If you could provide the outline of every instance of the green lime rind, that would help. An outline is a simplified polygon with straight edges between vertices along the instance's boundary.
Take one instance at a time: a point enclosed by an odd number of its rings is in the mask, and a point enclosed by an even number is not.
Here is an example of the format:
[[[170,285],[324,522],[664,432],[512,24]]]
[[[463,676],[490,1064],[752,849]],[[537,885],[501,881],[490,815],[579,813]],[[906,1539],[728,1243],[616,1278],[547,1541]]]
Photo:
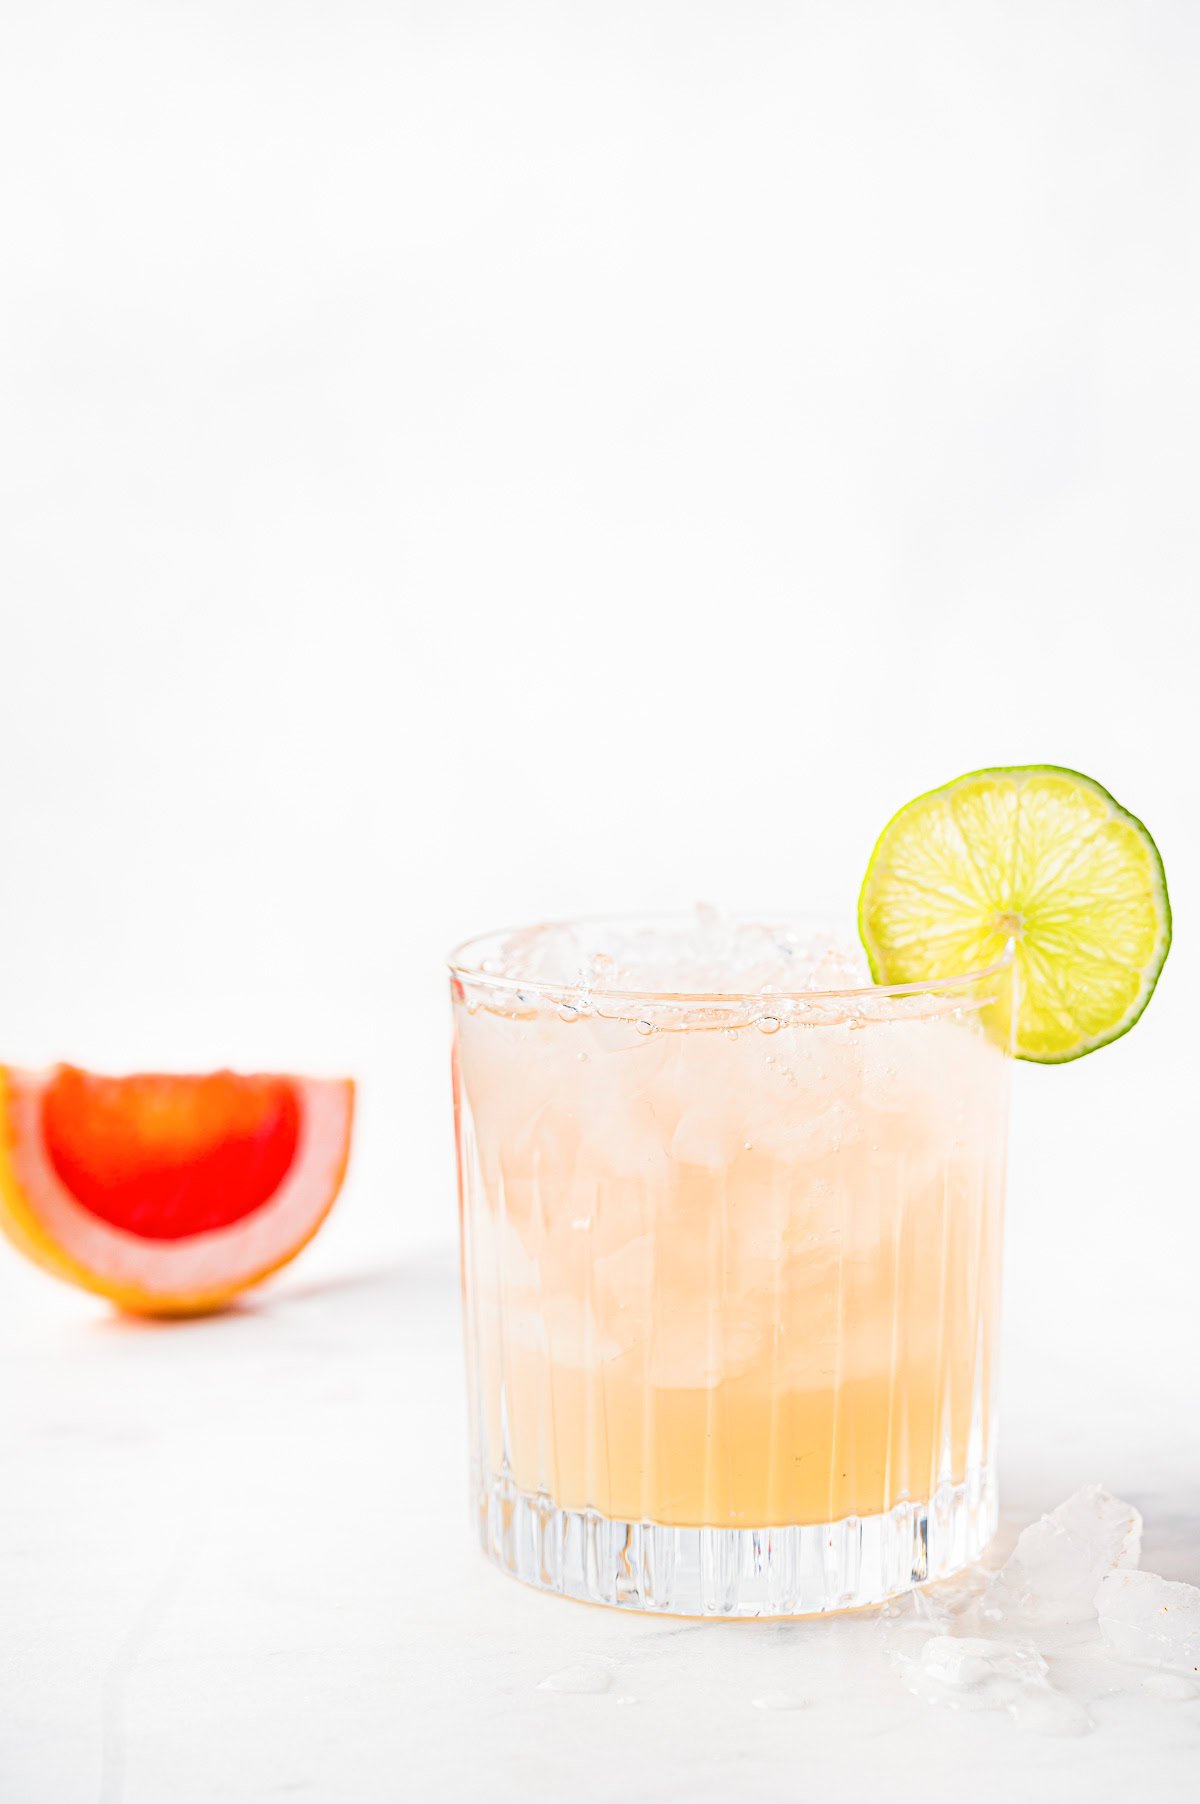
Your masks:
[[[1032,1063],[1068,1063],[1124,1036],[1145,1012],[1171,945],[1172,918],[1163,860],[1148,828],[1097,781],[1070,767],[1044,764],[976,769],[917,796],[894,814],[875,843],[860,891],[857,922],[873,979],[882,985],[967,975],[997,961],[1012,935],[1019,987],[1014,1051]],[[965,832],[952,801],[957,794],[978,815]],[[1086,1018],[1089,1031],[1075,1030],[1074,1011]],[[1022,819],[1022,797],[1032,805],[1032,819]],[[1113,994],[1111,1018],[1104,1018],[1105,996]]]

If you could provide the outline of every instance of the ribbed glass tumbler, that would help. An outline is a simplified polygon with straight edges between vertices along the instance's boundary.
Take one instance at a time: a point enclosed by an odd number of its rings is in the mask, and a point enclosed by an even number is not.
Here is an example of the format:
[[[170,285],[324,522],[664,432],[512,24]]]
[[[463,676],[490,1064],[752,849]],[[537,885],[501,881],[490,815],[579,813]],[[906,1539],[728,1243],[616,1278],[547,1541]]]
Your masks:
[[[473,1488],[482,1545],[493,1560],[535,1587],[589,1601],[692,1616],[799,1615],[868,1605],[959,1569],[978,1555],[995,1529],[995,1393],[1012,986],[1010,965],[920,986],[769,993],[628,991],[516,974],[480,940],[453,957],[454,1075]]]

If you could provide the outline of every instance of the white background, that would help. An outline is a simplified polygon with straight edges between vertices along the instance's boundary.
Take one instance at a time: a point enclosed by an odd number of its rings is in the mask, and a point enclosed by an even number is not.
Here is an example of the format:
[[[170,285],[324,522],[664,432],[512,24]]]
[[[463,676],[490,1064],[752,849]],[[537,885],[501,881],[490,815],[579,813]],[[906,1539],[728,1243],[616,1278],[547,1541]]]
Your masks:
[[[0,1052],[13,1062],[202,1067],[226,1062],[355,1072],[363,1086],[358,1151],[344,1201],[297,1278],[407,1271],[454,1237],[443,953],[457,938],[501,923],[576,912],[715,904],[850,907],[877,829],[908,796],[982,763],[1058,761],[1092,772],[1153,829],[1170,877],[1178,935],[1156,1000],[1133,1036],[1077,1067],[1017,1071],[1009,1246],[1007,1432],[1023,1504],[1055,1502],[1027,1447],[1053,1448],[1053,1483],[1099,1477],[1135,1490],[1153,1460],[1158,1509],[1186,1526],[1200,1510],[1194,1413],[1200,1232],[1196,1170],[1197,610],[1200,543],[1200,8],[1182,4],[653,4],[79,3],[9,0],[0,55],[3,909]],[[14,1360],[98,1312],[43,1285],[10,1266]],[[1200,1580],[1189,1530],[1163,1556]]]

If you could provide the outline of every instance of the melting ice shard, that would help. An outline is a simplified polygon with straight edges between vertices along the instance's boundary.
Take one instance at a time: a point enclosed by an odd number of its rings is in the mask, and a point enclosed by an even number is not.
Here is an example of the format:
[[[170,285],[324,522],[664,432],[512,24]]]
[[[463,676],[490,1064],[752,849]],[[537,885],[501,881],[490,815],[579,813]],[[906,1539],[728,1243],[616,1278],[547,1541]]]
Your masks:
[[[1081,1488],[1049,1514],[1026,1528],[993,1585],[991,1602],[1001,1610],[1034,1621],[1081,1622],[1094,1614],[1097,1587],[1110,1570],[1136,1567],[1140,1556],[1142,1520],[1138,1511],[1097,1484]]]
[[[1109,1649],[1120,1658],[1138,1664],[1160,1665],[1185,1673],[1200,1674],[1200,1588],[1184,1583],[1165,1580],[1153,1574],[1139,1571],[1113,1571],[1103,1578],[1096,1596],[1101,1633]]]

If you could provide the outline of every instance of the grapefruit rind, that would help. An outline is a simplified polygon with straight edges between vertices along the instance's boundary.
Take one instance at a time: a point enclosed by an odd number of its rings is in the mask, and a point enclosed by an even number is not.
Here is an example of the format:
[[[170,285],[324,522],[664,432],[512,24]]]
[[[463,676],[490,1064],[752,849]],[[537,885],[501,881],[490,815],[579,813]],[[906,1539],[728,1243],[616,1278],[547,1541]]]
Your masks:
[[[290,1262],[315,1236],[338,1196],[348,1164],[355,1090],[351,1080],[294,1079],[303,1104],[302,1126],[295,1160],[273,1196],[252,1215],[223,1228],[175,1241],[151,1241],[112,1226],[83,1207],[58,1178],[44,1146],[40,1122],[41,1096],[55,1074],[0,1067],[0,1227],[17,1249],[53,1275],[106,1298],[129,1313],[153,1316],[189,1316],[214,1311]]]

